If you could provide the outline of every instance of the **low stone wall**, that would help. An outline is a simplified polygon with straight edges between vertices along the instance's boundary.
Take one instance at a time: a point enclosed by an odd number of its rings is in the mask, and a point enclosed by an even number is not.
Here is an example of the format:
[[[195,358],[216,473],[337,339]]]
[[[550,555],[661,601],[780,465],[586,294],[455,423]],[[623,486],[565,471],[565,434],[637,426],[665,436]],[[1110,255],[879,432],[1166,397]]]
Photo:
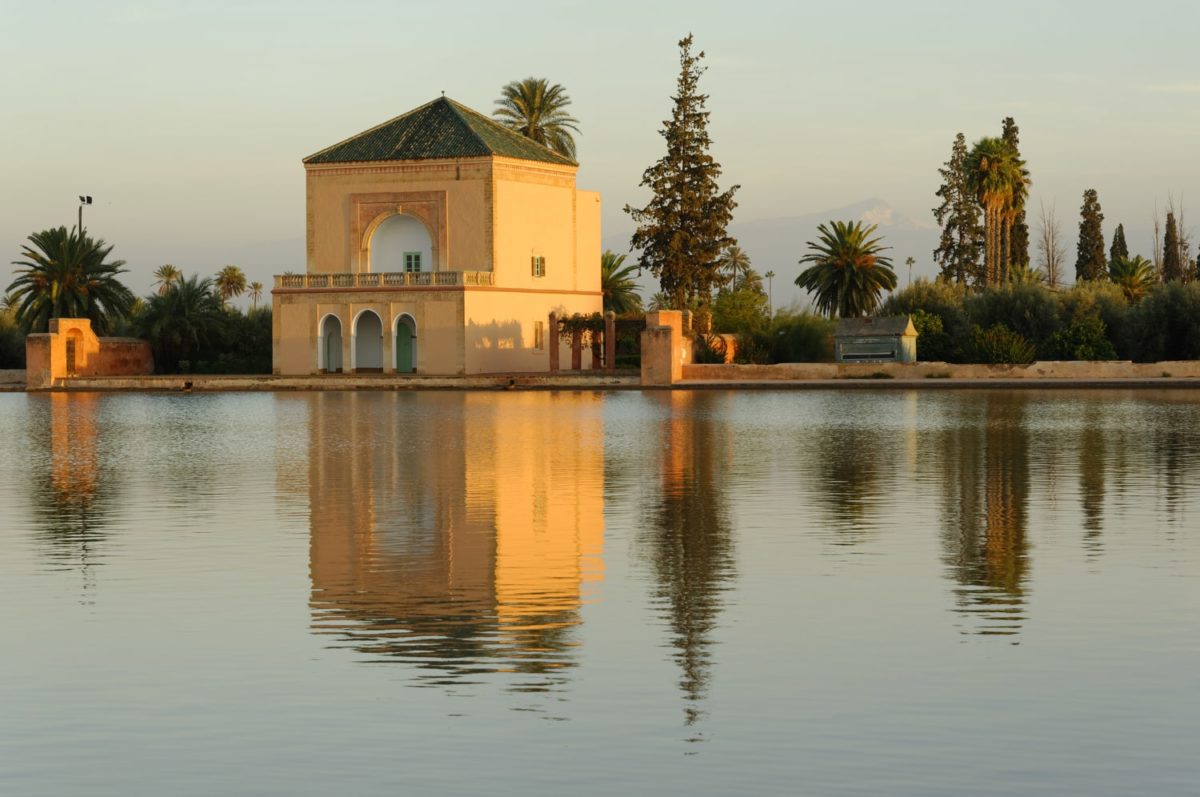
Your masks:
[[[149,342],[135,338],[99,338],[93,333],[89,319],[56,318],[50,321],[49,332],[27,335],[26,340],[26,385],[29,390],[50,390],[66,378],[98,376],[128,376],[153,373],[154,367],[152,351]]]
[[[255,391],[372,390],[394,391],[411,390],[477,390],[544,389],[572,390],[640,388],[640,378],[631,374],[607,375],[586,373],[572,375],[524,374],[476,376],[330,375],[282,376],[274,375],[177,375],[80,377],[61,380],[56,388],[72,391],[167,391],[172,392]]]
[[[117,338],[101,337],[100,341],[99,360],[92,375],[115,376],[131,376],[152,374],[154,370],[153,354],[150,344],[145,340],[134,338]]]
[[[1047,361],[1024,365],[949,364],[940,362],[898,363],[792,363],[769,365],[753,365],[691,364],[683,366],[682,377],[685,381],[721,382],[792,381],[846,379],[868,379],[881,375],[895,379],[961,379],[974,380],[1065,379],[1080,380],[1176,378],[1200,378],[1200,361],[1176,361],[1153,363],[1134,363],[1127,361]]]

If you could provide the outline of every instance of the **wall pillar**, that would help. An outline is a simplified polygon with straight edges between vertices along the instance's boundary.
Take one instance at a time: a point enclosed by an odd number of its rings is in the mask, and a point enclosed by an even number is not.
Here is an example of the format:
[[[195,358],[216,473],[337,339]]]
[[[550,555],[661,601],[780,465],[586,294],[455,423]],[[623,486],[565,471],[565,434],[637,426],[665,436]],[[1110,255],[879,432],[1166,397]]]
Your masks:
[[[558,324],[558,316],[556,312],[550,312],[548,318],[547,338],[545,342],[549,352],[549,371],[556,374],[560,369],[560,340]]]
[[[641,383],[648,386],[669,386],[682,379],[682,369],[686,356],[686,339],[683,334],[683,315],[678,311],[659,311],[646,314],[646,328],[641,335]]]
[[[572,331],[571,340],[571,355],[572,359],[571,368],[576,371],[582,370],[582,330],[577,328]]]

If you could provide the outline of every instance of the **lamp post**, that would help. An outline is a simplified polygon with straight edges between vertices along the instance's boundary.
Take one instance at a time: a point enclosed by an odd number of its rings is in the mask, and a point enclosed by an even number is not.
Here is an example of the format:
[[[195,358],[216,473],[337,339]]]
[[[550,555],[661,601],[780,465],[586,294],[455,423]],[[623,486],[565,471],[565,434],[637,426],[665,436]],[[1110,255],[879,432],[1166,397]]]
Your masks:
[[[773,285],[773,278],[776,273],[772,270],[768,270],[764,275],[768,280],[769,314],[773,316],[773,293],[772,289]]]
[[[84,206],[93,204],[93,198],[89,195],[79,195],[78,222],[78,231],[81,236],[83,232],[82,217],[83,208]]]

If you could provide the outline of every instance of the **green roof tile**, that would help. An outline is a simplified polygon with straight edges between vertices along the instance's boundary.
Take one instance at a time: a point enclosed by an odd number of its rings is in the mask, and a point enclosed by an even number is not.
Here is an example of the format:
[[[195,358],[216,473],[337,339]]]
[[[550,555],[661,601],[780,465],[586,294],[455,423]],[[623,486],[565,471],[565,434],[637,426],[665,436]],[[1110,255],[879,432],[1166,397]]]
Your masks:
[[[566,165],[577,165],[573,160],[537,143],[485,116],[444,96],[305,158],[303,163],[314,164],[381,161],[444,159],[498,156]]]

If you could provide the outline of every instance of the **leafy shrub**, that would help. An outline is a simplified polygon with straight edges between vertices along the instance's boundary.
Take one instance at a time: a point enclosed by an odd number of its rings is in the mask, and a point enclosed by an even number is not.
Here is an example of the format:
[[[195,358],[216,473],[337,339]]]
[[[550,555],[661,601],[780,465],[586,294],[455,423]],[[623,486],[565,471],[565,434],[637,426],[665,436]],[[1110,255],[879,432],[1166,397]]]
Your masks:
[[[944,329],[944,323],[942,317],[918,308],[909,316],[918,333],[917,346],[918,359],[922,361],[933,361],[954,362],[961,358],[954,341]]]
[[[1114,349],[1114,356],[1131,359],[1128,323],[1130,306],[1121,287],[1108,281],[1092,280],[1080,282],[1070,289],[1059,294],[1060,318],[1072,319],[1094,307],[1104,325],[1106,337]]]
[[[885,301],[880,311],[882,316],[914,315],[919,311],[941,318],[944,332],[953,337],[965,335],[970,327],[965,311],[965,303],[968,295],[965,286],[942,282],[930,282],[923,279],[919,279],[913,284],[890,297]]]
[[[781,311],[772,321],[769,332],[769,346],[772,362],[831,362],[833,358],[833,339],[836,323],[822,316],[811,313],[796,313]]]
[[[0,310],[0,369],[19,369],[25,367],[25,348],[24,337],[11,310]]]
[[[1116,350],[1106,334],[1106,327],[1096,308],[1084,305],[1078,309],[1068,326],[1051,335],[1044,348],[1049,358],[1060,360],[1112,360],[1117,358]]]
[[[985,330],[976,324],[972,329],[969,351],[971,361],[988,364],[1028,364],[1035,361],[1037,354],[1035,346],[1025,337],[1002,324],[997,324]]]
[[[719,291],[712,305],[711,316],[712,329],[717,332],[730,333],[744,333],[762,329],[769,324],[767,308],[768,297],[760,291],[748,287],[737,290],[723,290]]]
[[[1036,354],[1060,328],[1058,303],[1053,292],[1035,284],[1014,284],[984,291],[969,297],[965,305],[968,316],[973,324],[989,331],[997,326],[1003,326],[1008,330],[1015,333],[1033,345]]]
[[[697,334],[693,340],[693,362],[711,364],[725,364],[728,351],[727,342],[719,335],[710,333],[708,334]]]
[[[1129,312],[1129,338],[1132,358],[1140,362],[1194,359],[1200,359],[1200,283],[1185,283],[1173,282],[1159,285]]]

